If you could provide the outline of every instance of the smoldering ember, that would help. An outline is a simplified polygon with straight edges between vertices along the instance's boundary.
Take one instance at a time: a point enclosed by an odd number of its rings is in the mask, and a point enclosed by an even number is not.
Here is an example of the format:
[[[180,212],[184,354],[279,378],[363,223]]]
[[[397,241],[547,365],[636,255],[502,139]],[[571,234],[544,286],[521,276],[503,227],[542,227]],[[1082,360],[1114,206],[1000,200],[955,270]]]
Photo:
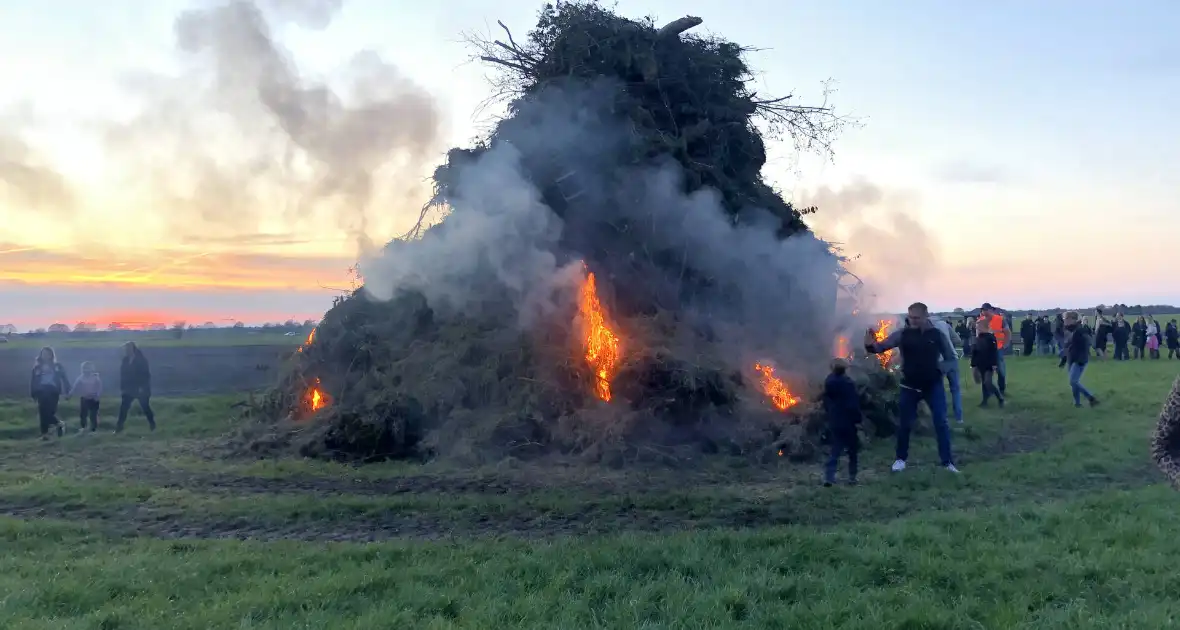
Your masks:
[[[807,458],[818,443],[817,391],[833,354],[851,356],[868,321],[860,321],[851,291],[840,292],[846,277],[839,252],[807,230],[803,211],[784,201],[760,176],[766,158],[765,133],[793,141],[798,149],[825,151],[845,121],[827,108],[801,105],[788,98],[765,98],[752,91],[741,45],[691,32],[703,20],[689,16],[664,25],[625,19],[595,4],[565,2],[544,8],[535,29],[520,41],[505,27],[503,40],[477,41],[482,59],[496,71],[509,111],[484,141],[469,149],[452,149],[434,176],[435,194],[414,229],[362,263],[364,287],[338,300],[290,363],[277,386],[246,412],[251,420],[237,442],[246,452],[354,460],[447,458],[473,462],[561,453],[598,461],[681,458],[709,452],[756,458]],[[887,362],[857,352],[853,369],[871,427],[882,436],[892,432],[895,379]]]

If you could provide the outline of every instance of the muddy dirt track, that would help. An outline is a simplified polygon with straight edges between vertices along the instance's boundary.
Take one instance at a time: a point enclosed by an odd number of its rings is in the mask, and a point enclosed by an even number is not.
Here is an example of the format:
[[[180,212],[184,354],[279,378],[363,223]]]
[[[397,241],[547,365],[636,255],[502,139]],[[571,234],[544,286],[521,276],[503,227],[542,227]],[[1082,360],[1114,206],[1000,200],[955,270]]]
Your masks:
[[[272,385],[284,357],[292,351],[290,347],[271,345],[242,345],[238,346],[168,346],[143,348],[151,366],[153,381],[153,396],[181,396],[238,392]],[[76,378],[81,361],[88,360],[95,362],[109,392],[117,390],[121,351],[120,347],[62,347],[57,350],[59,359],[67,368],[70,378]],[[0,348],[0,398],[24,398],[28,396],[30,372],[37,350],[26,348]]]

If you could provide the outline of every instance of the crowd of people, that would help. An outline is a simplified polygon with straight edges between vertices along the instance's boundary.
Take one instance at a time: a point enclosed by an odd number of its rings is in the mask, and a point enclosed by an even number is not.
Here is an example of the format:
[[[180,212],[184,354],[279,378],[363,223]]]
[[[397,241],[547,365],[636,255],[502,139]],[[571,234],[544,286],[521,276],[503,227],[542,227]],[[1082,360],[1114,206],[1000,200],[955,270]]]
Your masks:
[[[963,422],[962,383],[960,377],[960,359],[968,356],[973,380],[981,388],[981,407],[987,407],[993,399],[1003,408],[1007,394],[1007,373],[1005,357],[1014,352],[1013,318],[984,302],[977,318],[963,318],[954,324],[932,316],[924,303],[910,305],[903,326],[879,341],[874,330],[865,331],[864,350],[873,355],[897,349],[901,379],[898,404],[899,414],[893,472],[905,471],[909,454],[909,442],[919,403],[924,401],[930,409],[941,467],[958,474],[953,457],[947,405],[959,423]],[[1120,312],[1110,319],[1098,308],[1093,324],[1074,310],[1051,316],[1026,316],[1018,328],[1025,356],[1036,353],[1059,357],[1059,366],[1067,369],[1070,392],[1075,407],[1098,406],[1101,402],[1081,382],[1091,358],[1105,359],[1108,344],[1113,344],[1115,360],[1130,360],[1129,346],[1135,349],[1134,358],[1160,359],[1160,347],[1168,348],[1168,358],[1180,359],[1180,342],[1175,318],[1162,327],[1150,316],[1141,316],[1131,325]],[[850,483],[857,482],[859,441],[856,426],[862,421],[856,389],[847,373],[848,363],[843,357],[835,359],[822,394],[832,448],[824,470],[824,485],[835,484],[839,459],[847,452]]]
[[[59,438],[65,434],[65,424],[58,416],[60,400],[76,396],[78,400],[79,434],[97,432],[103,391],[103,382],[92,361],[83,361],[80,367],[80,375],[71,383],[65,367],[57,361],[56,354],[51,347],[41,349],[34,363],[30,379],[30,395],[37,405],[42,440],[48,440],[52,430]],[[151,371],[146,358],[133,341],[124,344],[119,376],[120,404],[115,429],[116,434],[122,432],[133,401],[137,402],[152,431],[156,428],[155,415],[150,405],[151,387]]]
[[[1163,324],[1150,315],[1138,315],[1133,323],[1128,321],[1123,313],[1116,313],[1113,318],[1107,316],[1102,309],[1096,309],[1092,324],[1089,316],[1081,317],[1080,326],[1093,340],[1091,354],[1099,359],[1108,358],[1108,351],[1113,347],[1113,360],[1152,359],[1157,360],[1163,358],[1162,351],[1167,350],[1166,358],[1180,360],[1180,331],[1176,317]],[[1060,355],[1064,352],[1065,330],[1064,313],[1052,315],[1026,315],[1019,325],[1019,334],[1023,356],[1040,355]],[[959,322],[957,328],[961,331],[968,327],[967,321]]]

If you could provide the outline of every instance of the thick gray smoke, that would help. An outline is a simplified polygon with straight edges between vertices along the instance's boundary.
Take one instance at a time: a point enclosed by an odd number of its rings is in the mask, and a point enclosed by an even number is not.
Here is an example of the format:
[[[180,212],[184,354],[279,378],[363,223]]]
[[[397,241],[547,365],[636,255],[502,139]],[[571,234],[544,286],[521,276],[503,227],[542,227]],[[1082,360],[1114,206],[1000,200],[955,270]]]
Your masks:
[[[848,266],[865,281],[869,292],[876,295],[878,304],[901,304],[922,300],[922,290],[937,273],[941,263],[941,254],[938,242],[915,217],[917,200],[908,194],[887,191],[877,184],[858,178],[838,190],[825,186],[799,195],[798,204],[803,207],[814,206],[819,210],[809,218],[809,224],[824,238],[839,243],[846,255],[853,259]]]
[[[315,79],[302,75],[291,54],[274,39],[273,31],[288,24],[311,29],[325,29],[342,7],[342,0],[223,0],[204,3],[178,16],[173,27],[182,71],[179,76],[137,76],[127,84],[142,103],[136,115],[106,129],[107,149],[126,160],[130,187],[146,201],[168,208],[176,225],[215,236],[257,232],[264,223],[280,218],[288,226],[310,216],[329,216],[363,242],[374,219],[415,207],[422,196],[422,166],[434,161],[439,144],[440,116],[433,98],[370,50],[356,54],[338,76]],[[378,201],[384,212],[373,210]]]
[[[835,260],[824,243],[807,233],[780,242],[775,236],[777,222],[766,212],[750,208],[736,226],[724,212],[718,192],[707,189],[684,195],[679,164],[624,168],[615,153],[628,137],[625,129],[613,128],[587,112],[611,96],[607,86],[549,90],[517,110],[514,118],[501,126],[494,147],[460,169],[450,195],[451,214],[419,240],[391,243],[381,255],[363,263],[367,292],[384,300],[403,288],[421,291],[431,302],[476,309],[488,290],[512,296],[526,323],[568,293],[556,290],[581,280],[580,258],[590,259],[605,289],[656,296],[661,307],[673,308],[717,338],[733,336],[734,364],[748,367],[750,358],[739,352],[756,350],[780,359],[813,358],[819,347],[828,358],[832,331],[823,327],[830,321],[835,297]],[[680,303],[681,268],[691,269],[714,285],[729,287],[728,294]],[[568,200],[561,217],[544,202],[541,192],[529,181],[557,181],[558,192],[548,189],[544,198]],[[655,251],[672,252],[678,263],[652,262]],[[619,251],[619,242],[634,243],[632,251]]]
[[[15,111],[0,116],[0,201],[13,206],[58,215],[66,213],[74,207],[75,196],[69,181],[28,143],[19,131],[30,123],[25,112]]]
[[[523,176],[520,153],[512,144],[500,144],[483,154],[476,163],[460,171],[452,201],[456,210],[418,241],[392,243],[379,255],[362,261],[367,293],[379,299],[390,299],[398,290],[415,290],[424,294],[430,303],[464,310],[483,295],[485,278],[495,281],[495,291],[507,291],[526,325],[534,315],[550,313],[555,291],[570,287],[582,269],[572,262],[559,270],[557,255],[563,222],[542,200],[539,191]]]

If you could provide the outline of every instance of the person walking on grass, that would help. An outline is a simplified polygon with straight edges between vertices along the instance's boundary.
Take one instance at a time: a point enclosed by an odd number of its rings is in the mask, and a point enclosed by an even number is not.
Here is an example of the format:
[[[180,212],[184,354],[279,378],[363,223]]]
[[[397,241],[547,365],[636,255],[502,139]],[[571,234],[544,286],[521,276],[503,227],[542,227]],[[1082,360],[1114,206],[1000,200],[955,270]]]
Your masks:
[[[944,319],[931,317],[931,321],[946,337],[952,348],[955,352],[955,356],[942,362],[942,370],[947,382],[948,390],[951,397],[951,408],[957,423],[963,424],[963,411],[959,361],[960,355],[958,349],[963,342],[959,334]]]
[[[1035,347],[1036,339],[1036,323],[1033,319],[1031,313],[1028,313],[1022,321],[1020,327],[1020,334],[1023,345],[1023,356],[1031,356]]]
[[[824,469],[824,486],[832,486],[836,481],[836,474],[840,457],[847,451],[848,457],[848,471],[849,483],[855,485],[857,481],[859,444],[858,427],[862,420],[859,396],[854,383],[846,373],[848,365],[847,360],[837,357],[831,364],[831,371],[824,384],[822,400],[831,442],[831,452]]]
[[[1004,397],[992,381],[999,363],[999,349],[994,335],[988,326],[979,321],[977,328],[977,335],[970,361],[975,382],[981,384],[983,397],[979,407],[987,408],[990,399],[993,395],[997,399],[999,407],[1004,408]]]
[[[1112,326],[1109,319],[1104,314],[1103,309],[1098,308],[1095,312],[1094,347],[1095,355],[1098,360],[1104,360],[1106,357],[1106,353],[1108,342],[1108,336],[1110,335]]]
[[[909,307],[906,326],[893,332],[880,342],[876,341],[874,331],[867,328],[864,339],[864,349],[871,354],[879,354],[896,348],[899,352],[902,372],[899,394],[899,422],[896,447],[896,459],[892,466],[894,473],[905,469],[908,458],[910,437],[920,401],[925,401],[930,410],[935,431],[941,466],[950,472],[959,473],[953,462],[950,431],[947,419],[947,404],[942,370],[943,361],[958,358],[947,337],[931,323],[927,305],[915,302]]]
[[[151,431],[156,429],[155,416],[150,406],[151,386],[151,377],[149,365],[146,359],[134,342],[127,342],[124,346],[124,355],[120,368],[120,378],[121,402],[115,432],[119,433],[123,431],[126,419],[133,401],[138,402],[140,408],[147,420]]]
[[[1168,349],[1168,359],[1180,359],[1180,327],[1178,327],[1176,319],[1171,319],[1166,327],[1164,334],[1166,345]]]
[[[1140,360],[1144,359],[1146,354],[1147,334],[1147,324],[1145,319],[1141,314],[1137,319],[1132,328],[1132,345],[1134,348],[1134,358]]]
[[[1090,335],[1079,322],[1077,311],[1068,311],[1065,316],[1066,330],[1068,335],[1067,348],[1069,382],[1075,407],[1082,407],[1081,399],[1085,396],[1091,407],[1099,405],[1099,400],[1081,384],[1081,380],[1089,361],[1091,342]]]
[[[980,320],[986,323],[997,342],[999,361],[996,372],[997,378],[997,386],[1000,393],[1006,395],[1007,375],[1005,357],[1005,352],[1009,345],[1012,334],[1011,327],[1006,318],[997,313],[994,307],[989,303],[985,302],[981,307]]]
[[[1119,361],[1129,360],[1130,356],[1128,348],[1132,333],[1131,325],[1126,321],[1123,312],[1116,313],[1116,320],[1112,329],[1112,337],[1114,344],[1114,360]]]
[[[71,396],[77,395],[79,399],[79,406],[80,434],[84,433],[89,423],[89,429],[92,433],[97,431],[100,402],[102,391],[102,382],[93,362],[86,361],[81,364],[81,372],[79,376],[74,382],[70,392]]]
[[[1064,351],[1066,335],[1064,328],[1063,314],[1059,312],[1055,316],[1053,326],[1053,332],[1055,348],[1059,357],[1064,358]]]
[[[1160,345],[1160,329],[1153,316],[1148,315],[1146,321],[1146,346],[1149,358],[1157,361],[1160,357],[1159,349]]]
[[[37,403],[41,437],[42,441],[48,439],[50,429],[55,429],[59,438],[64,432],[64,427],[56,415],[61,396],[68,395],[69,383],[64,366],[57,362],[54,350],[49,347],[44,347],[40,351],[32,369],[30,383],[30,395]]]
[[[1052,324],[1047,317],[1042,316],[1037,318],[1037,334],[1038,354],[1041,356],[1051,356],[1053,339]]]

